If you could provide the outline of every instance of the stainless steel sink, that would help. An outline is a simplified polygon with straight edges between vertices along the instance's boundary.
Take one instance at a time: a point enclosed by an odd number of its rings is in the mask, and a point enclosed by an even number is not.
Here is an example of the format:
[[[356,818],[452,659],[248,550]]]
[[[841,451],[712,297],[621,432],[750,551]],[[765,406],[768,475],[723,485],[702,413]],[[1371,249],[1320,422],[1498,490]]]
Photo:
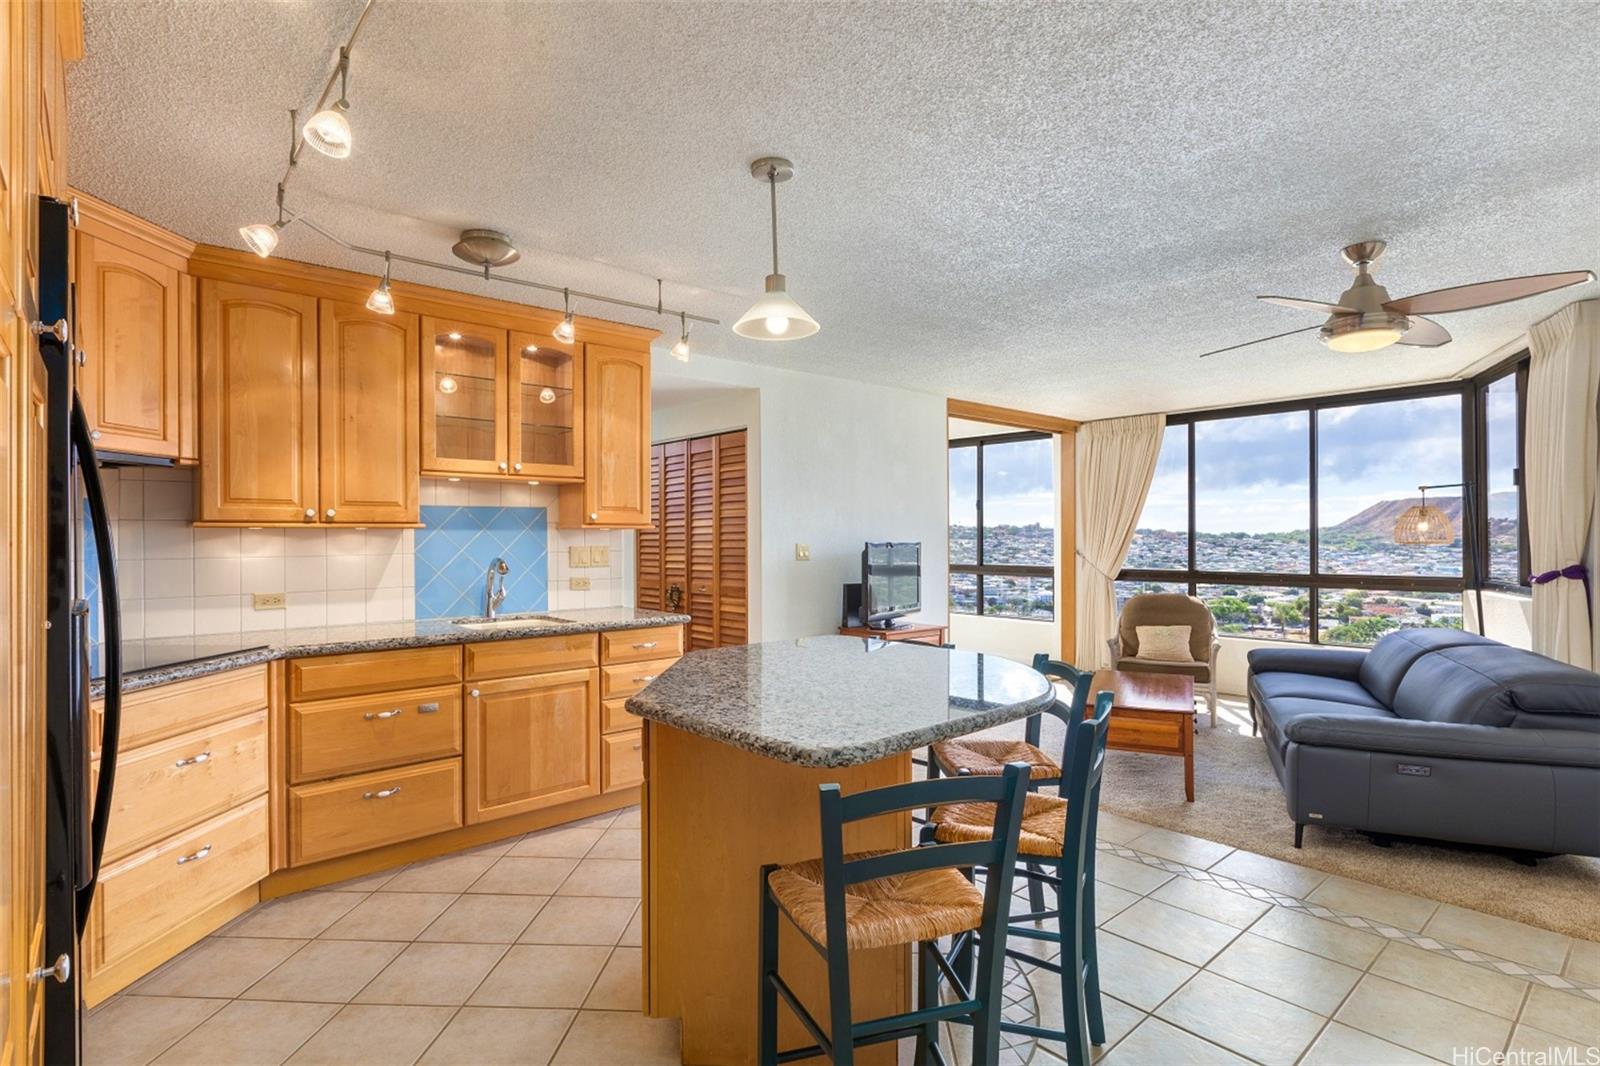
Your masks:
[[[479,617],[471,617],[452,619],[451,623],[462,628],[476,630],[488,630],[520,627],[535,623],[570,624],[572,620],[544,613],[527,613],[525,614],[507,615],[491,620]]]

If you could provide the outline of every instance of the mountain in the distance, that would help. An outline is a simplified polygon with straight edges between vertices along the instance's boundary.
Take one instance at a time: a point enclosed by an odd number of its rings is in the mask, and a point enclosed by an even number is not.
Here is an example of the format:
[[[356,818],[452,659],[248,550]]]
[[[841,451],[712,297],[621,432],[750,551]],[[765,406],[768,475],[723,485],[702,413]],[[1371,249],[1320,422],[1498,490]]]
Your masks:
[[[1397,521],[1406,510],[1420,501],[1414,496],[1397,500],[1384,500],[1373,504],[1347,519],[1329,528],[1333,532],[1360,536],[1364,535],[1386,538],[1391,537]],[[1513,491],[1503,491],[1489,494],[1489,517],[1492,528],[1506,522],[1514,522],[1517,517],[1517,494]],[[1462,499],[1458,496],[1430,496],[1427,502],[1437,507],[1454,523],[1459,523]]]

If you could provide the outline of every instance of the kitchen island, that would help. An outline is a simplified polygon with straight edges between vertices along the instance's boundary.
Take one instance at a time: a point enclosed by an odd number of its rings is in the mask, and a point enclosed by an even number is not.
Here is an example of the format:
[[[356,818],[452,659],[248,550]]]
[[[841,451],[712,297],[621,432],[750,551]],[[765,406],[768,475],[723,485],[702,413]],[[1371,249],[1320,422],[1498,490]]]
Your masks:
[[[759,873],[762,864],[795,862],[820,855],[817,786],[836,782],[848,793],[911,780],[911,752],[935,741],[960,736],[1025,717],[1055,700],[1051,682],[1026,666],[996,656],[844,636],[825,636],[692,652],[627,701],[627,710],[644,719],[643,883],[645,1013],[681,1019],[684,1063],[754,1063]],[[851,953],[854,1016],[864,1019],[908,1008],[911,993],[911,956],[908,950],[881,949]],[[780,951],[784,976],[817,1018],[828,1016],[821,959],[785,922]],[[910,814],[904,812],[851,824],[846,830],[846,851],[901,848],[911,841]],[[788,1012],[780,1011],[780,1048],[806,1042],[801,1029]],[[864,1049],[862,1062],[894,1062],[893,1046]]]

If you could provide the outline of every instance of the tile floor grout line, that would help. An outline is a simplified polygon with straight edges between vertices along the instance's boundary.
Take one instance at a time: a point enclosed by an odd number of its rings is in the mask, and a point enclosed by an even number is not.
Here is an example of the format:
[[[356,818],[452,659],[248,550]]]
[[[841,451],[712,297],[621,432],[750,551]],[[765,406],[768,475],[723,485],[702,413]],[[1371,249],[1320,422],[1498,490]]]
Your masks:
[[[598,981],[615,950],[614,947],[600,968],[592,982],[579,1001],[579,1005],[574,1011],[572,1021],[564,1032],[561,1039],[553,1050],[548,1061],[552,1063],[558,1058],[562,1049],[571,1035],[572,1030],[584,1009],[582,1004],[592,994],[594,986]]]

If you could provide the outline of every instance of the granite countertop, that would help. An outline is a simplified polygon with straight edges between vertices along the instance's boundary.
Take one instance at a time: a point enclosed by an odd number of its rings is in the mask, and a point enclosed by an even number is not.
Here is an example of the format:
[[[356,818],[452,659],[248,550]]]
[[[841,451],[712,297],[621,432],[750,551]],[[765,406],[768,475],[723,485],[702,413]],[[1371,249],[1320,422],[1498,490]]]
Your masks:
[[[840,767],[863,763],[1021,718],[1052,704],[1056,691],[1047,679],[1027,666],[993,655],[848,636],[821,636],[690,652],[627,702],[627,709],[639,716],[765,756],[808,767]]]
[[[123,642],[123,692],[127,692],[283,658],[503,640],[609,630],[686,624],[691,620],[688,615],[615,607],[553,611],[534,614],[503,616],[504,625],[490,629],[472,629],[454,620],[442,619],[282,629],[182,638],[153,638]],[[103,693],[103,679],[93,680],[90,693],[97,697]],[[140,668],[145,661],[161,661],[159,666]]]

